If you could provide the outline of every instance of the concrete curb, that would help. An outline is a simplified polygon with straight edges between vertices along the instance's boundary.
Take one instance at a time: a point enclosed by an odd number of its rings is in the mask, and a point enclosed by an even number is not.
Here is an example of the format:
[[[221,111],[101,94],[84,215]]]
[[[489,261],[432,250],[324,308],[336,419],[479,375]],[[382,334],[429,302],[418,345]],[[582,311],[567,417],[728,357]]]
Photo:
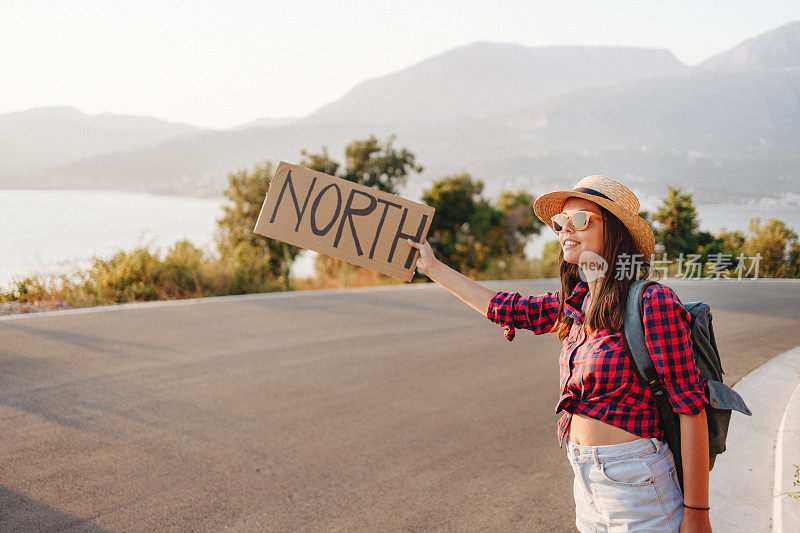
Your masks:
[[[800,394],[800,345],[773,358],[745,376],[734,388],[745,400],[753,413],[750,417],[734,412],[728,434],[726,452],[718,457],[715,468],[710,472],[710,491],[711,523],[716,531],[799,531],[792,517],[795,505],[800,507],[800,501],[786,496],[775,498],[776,493],[788,491],[780,487],[787,484],[791,487],[793,471],[792,464],[800,464],[800,448],[797,444]]]
[[[778,533],[800,531],[800,384],[795,389],[787,405],[778,433],[776,444],[775,479],[772,510],[773,530]]]

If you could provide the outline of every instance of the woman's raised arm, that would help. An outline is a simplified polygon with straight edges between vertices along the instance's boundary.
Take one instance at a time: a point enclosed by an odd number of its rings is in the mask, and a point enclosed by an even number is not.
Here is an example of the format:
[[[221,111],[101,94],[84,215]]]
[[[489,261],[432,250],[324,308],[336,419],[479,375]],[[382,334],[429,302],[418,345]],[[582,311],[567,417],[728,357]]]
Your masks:
[[[436,259],[430,245],[425,241],[419,244],[408,239],[409,244],[420,251],[420,255],[417,261],[416,266],[419,271],[466,303],[485,317],[491,301],[496,292],[485,287],[444,264]]]

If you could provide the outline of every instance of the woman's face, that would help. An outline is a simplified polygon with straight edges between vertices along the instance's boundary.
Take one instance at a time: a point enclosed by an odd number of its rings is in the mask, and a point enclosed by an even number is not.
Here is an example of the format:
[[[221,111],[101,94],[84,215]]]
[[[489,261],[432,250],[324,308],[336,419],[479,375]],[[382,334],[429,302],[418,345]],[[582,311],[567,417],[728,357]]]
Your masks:
[[[586,199],[573,197],[567,199],[562,209],[563,213],[570,214],[576,211],[589,211],[599,216],[590,216],[588,226],[581,230],[575,230],[571,219],[567,219],[566,223],[558,234],[565,261],[574,264],[580,264],[581,255],[585,252],[592,252],[598,256],[602,256],[603,234],[603,223],[600,206]],[[584,261],[588,260],[584,255]]]

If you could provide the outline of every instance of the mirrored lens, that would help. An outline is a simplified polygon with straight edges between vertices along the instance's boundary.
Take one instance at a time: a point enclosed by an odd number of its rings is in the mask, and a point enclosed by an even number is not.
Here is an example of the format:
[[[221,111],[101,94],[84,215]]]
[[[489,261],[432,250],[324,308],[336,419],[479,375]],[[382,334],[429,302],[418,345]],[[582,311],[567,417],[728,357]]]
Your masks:
[[[551,219],[553,223],[553,228],[556,232],[560,232],[563,228],[566,222],[566,215],[562,214],[556,214]]]
[[[583,211],[578,211],[568,215],[561,213],[557,214],[552,217],[553,228],[556,232],[560,232],[565,225],[568,218],[572,221],[573,226],[575,230],[583,230],[588,226],[589,220],[591,215],[587,212]]]
[[[572,214],[571,217],[572,223],[576,230],[581,230],[587,228],[589,216],[587,212],[579,211]]]

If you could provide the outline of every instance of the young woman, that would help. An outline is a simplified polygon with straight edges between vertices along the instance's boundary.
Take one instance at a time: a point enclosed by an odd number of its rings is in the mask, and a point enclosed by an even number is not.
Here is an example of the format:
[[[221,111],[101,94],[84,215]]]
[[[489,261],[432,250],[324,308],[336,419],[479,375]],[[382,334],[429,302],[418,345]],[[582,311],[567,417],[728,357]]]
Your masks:
[[[648,277],[655,236],[647,223],[638,215],[639,201],[633,193],[617,181],[601,176],[589,176],[580,181],[573,190],[551,192],[535,200],[534,213],[559,235],[561,290],[523,298],[517,293],[491,291],[438,261],[427,242],[410,244],[421,252],[416,264],[417,269],[505,330],[506,339],[513,340],[516,327],[532,330],[534,334],[556,332],[564,345],[559,359],[561,397],[555,411],[564,412],[557,426],[560,445],[566,443],[567,455],[575,475],[573,494],[576,506],[576,525],[580,531],[711,531],[708,512],[708,446],[704,386],[692,356],[688,314],[671,288],[656,282],[645,290],[642,302],[646,342],[674,411],[680,416],[684,495],[678,485],[673,458],[660,425],[657,407],[649,389],[638,380],[620,335],[628,289],[634,280]]]

